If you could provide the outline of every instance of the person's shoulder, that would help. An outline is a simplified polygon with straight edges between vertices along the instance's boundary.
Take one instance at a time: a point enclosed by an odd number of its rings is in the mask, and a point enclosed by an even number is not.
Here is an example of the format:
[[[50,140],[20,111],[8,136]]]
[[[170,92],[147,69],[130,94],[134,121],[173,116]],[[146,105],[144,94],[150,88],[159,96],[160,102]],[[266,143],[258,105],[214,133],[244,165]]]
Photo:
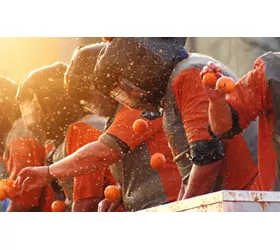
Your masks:
[[[186,71],[193,69],[198,69],[200,72],[206,64],[210,61],[214,61],[217,62],[217,60],[209,56],[203,54],[195,53],[189,53],[187,58],[181,61],[174,67],[171,77],[171,79],[173,79],[180,74]]]
[[[260,56],[256,61],[258,61],[260,59],[266,63],[274,64],[277,63],[275,64],[280,64],[280,52],[274,52],[270,51],[268,52],[267,52]]]

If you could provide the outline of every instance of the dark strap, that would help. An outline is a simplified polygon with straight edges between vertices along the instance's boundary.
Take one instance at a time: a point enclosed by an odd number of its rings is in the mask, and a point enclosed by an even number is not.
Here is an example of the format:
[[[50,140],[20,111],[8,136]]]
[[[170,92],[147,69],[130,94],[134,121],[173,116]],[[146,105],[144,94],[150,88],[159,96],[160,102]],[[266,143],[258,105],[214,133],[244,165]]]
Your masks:
[[[64,201],[66,200],[66,196],[61,185],[60,186],[59,181],[60,180],[56,179],[51,182],[51,186],[55,194],[55,200],[60,200]],[[48,155],[47,154],[46,161],[46,165],[49,166],[52,164],[53,164],[53,157],[57,149],[55,148],[54,147]]]
[[[212,140],[205,140],[197,141],[190,143],[190,155],[189,157],[190,161],[199,166],[202,166],[207,165],[220,160],[224,157],[224,143],[220,141],[214,139]]]
[[[141,114],[141,118],[142,117],[149,120],[154,120],[163,116],[163,112],[164,111],[160,110],[156,112],[143,111]]]

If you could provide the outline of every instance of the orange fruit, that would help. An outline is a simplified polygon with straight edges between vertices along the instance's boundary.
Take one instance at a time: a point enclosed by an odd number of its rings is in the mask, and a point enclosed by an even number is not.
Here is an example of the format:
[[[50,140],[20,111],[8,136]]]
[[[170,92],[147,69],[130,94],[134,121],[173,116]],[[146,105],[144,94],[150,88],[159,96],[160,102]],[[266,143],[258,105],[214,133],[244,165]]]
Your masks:
[[[216,89],[220,90],[221,91],[226,94],[227,94],[231,93],[234,89],[235,87],[235,83],[233,79],[232,78],[223,76],[224,77],[219,78],[216,84]]]
[[[103,37],[103,40],[106,41],[110,42],[111,41],[115,38],[113,37]]]
[[[58,200],[57,200],[53,202],[52,205],[52,211],[55,212],[65,212],[66,210],[66,206],[65,202]]]
[[[218,78],[215,72],[209,72],[205,74],[202,79],[203,84],[210,86],[215,86],[218,79]]]
[[[12,199],[17,195],[17,190],[15,186],[14,185],[14,181],[9,179],[5,180],[3,180],[3,184],[5,195],[6,193],[7,198]]]
[[[151,167],[155,169],[159,168],[164,167],[165,163],[166,163],[166,159],[164,155],[160,153],[156,153],[152,155],[150,162]]]
[[[120,198],[121,195],[120,190],[119,188],[114,185],[110,185],[109,187],[108,185],[104,191],[104,194],[105,198],[111,201],[114,201]]]
[[[0,183],[0,201],[2,201],[6,199],[7,198],[4,188],[4,181],[6,180],[1,180]]]
[[[141,119],[136,120],[133,124],[133,130],[136,134],[140,134],[144,132],[148,129],[148,124],[145,120]]]

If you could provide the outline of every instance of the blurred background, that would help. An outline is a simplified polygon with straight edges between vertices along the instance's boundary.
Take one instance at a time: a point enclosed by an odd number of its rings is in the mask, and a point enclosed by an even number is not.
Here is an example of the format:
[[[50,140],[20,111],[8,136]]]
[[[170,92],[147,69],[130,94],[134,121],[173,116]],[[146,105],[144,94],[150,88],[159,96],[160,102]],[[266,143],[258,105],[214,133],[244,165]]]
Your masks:
[[[187,38],[187,47],[190,52],[196,52],[209,55],[222,62],[235,72],[239,77],[243,76],[247,72],[252,69],[253,64],[257,57],[269,51],[280,51],[280,38],[276,37],[265,37],[259,38],[249,37],[215,38],[206,38],[201,37],[197,38]]]
[[[32,70],[45,65],[50,64],[56,61],[62,61],[67,62],[70,60],[75,48],[81,45],[93,43],[102,41],[102,38],[68,38],[66,37],[60,38],[5,38],[1,37],[0,40],[0,74],[10,78],[16,81],[20,81],[24,76]]]
[[[68,62],[70,59],[75,48],[81,45],[99,42],[103,39],[96,37],[92,37],[70,38],[65,37],[61,38],[0,38],[0,74],[4,75],[14,80],[19,81],[30,71],[42,66],[58,61]],[[254,61],[257,57],[268,51],[276,51],[280,50],[280,38],[214,38],[201,37],[197,38],[188,38],[186,46],[188,51],[201,53],[209,55],[219,60],[228,66],[240,76],[241,76],[251,69]]]

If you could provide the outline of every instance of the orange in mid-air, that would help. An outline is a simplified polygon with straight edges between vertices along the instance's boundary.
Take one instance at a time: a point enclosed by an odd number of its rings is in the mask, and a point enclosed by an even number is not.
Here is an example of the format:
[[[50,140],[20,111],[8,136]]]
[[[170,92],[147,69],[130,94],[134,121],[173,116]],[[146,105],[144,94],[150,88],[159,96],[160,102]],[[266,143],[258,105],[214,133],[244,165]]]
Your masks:
[[[121,194],[120,190],[117,186],[113,185],[110,185],[109,187],[108,185],[104,191],[104,194],[105,198],[111,201],[114,201],[120,198]]]
[[[0,201],[2,201],[6,199],[7,198],[4,188],[4,180],[1,180],[0,183]]]
[[[144,132],[148,129],[148,124],[145,120],[141,119],[136,120],[133,124],[133,130],[136,134],[140,134]]]
[[[214,72],[209,72],[205,74],[202,79],[203,84],[210,86],[215,86],[218,79],[218,77],[216,73]]]
[[[53,202],[52,205],[52,211],[55,212],[65,212],[66,210],[66,206],[65,202],[58,200],[57,200]]]
[[[164,155],[160,153],[156,153],[152,155],[150,162],[151,167],[155,169],[159,168],[164,167],[165,163],[166,163],[166,159]]]
[[[232,78],[223,76],[224,77],[219,78],[217,82],[216,83],[216,89],[220,90],[221,91],[226,94],[227,94],[231,93],[234,89],[235,87],[235,83],[233,79]]]

